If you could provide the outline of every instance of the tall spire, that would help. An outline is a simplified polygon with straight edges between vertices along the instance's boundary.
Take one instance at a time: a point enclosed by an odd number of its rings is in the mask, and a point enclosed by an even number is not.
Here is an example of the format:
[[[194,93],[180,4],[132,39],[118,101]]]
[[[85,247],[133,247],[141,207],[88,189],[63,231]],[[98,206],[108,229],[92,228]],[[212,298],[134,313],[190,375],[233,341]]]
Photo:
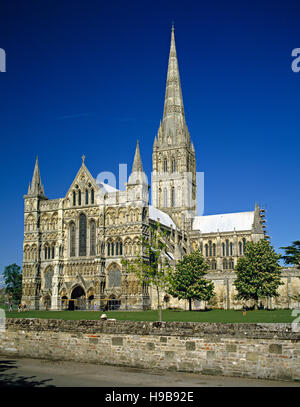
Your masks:
[[[143,168],[141,159],[139,146],[139,142],[137,139],[137,143],[134,160],[132,168],[132,173],[137,172],[143,172]]]
[[[171,137],[171,141],[176,142],[177,132],[185,133],[186,129],[184,109],[181,87],[180,79],[177,56],[175,42],[174,25],[172,25],[171,36],[171,41],[168,65],[167,79],[166,86],[164,108],[162,128],[165,137],[169,144],[170,141],[169,137]]]
[[[28,196],[39,196],[44,197],[44,188],[41,182],[41,180],[39,168],[38,157],[36,157],[36,161],[32,179],[31,186],[29,184],[28,192]]]

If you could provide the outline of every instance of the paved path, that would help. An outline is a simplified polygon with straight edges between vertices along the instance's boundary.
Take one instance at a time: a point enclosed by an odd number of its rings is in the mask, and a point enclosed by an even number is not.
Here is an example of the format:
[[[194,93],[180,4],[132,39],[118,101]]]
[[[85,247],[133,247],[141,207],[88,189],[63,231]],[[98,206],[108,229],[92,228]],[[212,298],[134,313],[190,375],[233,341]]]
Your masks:
[[[62,361],[50,361],[35,359],[19,359],[0,356],[0,386],[44,387],[52,386],[59,387],[159,387],[163,386],[170,387],[281,387],[300,387],[300,383],[279,381],[212,376],[189,373],[161,371],[156,370],[109,366],[81,363]]]

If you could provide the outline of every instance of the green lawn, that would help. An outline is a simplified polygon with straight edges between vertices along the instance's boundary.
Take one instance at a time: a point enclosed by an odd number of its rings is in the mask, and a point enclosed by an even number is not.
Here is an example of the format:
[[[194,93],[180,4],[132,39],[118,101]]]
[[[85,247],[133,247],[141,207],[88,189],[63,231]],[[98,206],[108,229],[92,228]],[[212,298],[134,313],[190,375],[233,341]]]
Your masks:
[[[186,311],[162,310],[162,321],[169,321],[198,322],[248,323],[254,323],[258,322],[273,323],[291,323],[296,318],[291,316],[292,310],[264,310],[248,311],[244,317],[241,310],[221,310],[199,311]],[[6,311],[6,318],[37,318],[54,319],[77,320],[99,320],[102,312],[98,311],[28,311],[19,313],[16,311]],[[151,311],[116,311],[106,312],[108,318],[115,318],[119,320],[148,321],[158,321],[158,312],[154,310]]]

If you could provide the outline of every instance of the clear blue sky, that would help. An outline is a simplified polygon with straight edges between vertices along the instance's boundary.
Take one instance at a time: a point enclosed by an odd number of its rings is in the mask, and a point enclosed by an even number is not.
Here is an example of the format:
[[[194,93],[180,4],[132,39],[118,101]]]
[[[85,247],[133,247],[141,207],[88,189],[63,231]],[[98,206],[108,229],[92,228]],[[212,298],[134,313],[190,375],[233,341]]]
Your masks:
[[[137,137],[145,170],[150,176],[153,140],[162,117],[170,37],[171,23],[175,21],[175,35],[187,124],[196,149],[197,171],[205,171],[205,214],[253,210],[256,201],[266,209],[268,232],[276,249],[300,238],[299,150],[300,146],[300,75],[291,70],[291,50],[300,46],[300,7],[297,1],[189,1],[115,1],[107,2],[87,0],[25,1],[3,0],[0,6],[0,45],[7,53],[7,73],[0,73],[1,193],[0,207],[1,221],[0,270],[14,262],[21,264],[23,232],[23,198],[33,173],[35,157],[39,156],[41,176],[48,198],[59,198],[65,195],[81,164],[82,153],[86,154],[86,165],[95,177],[101,171],[117,172],[119,163],[128,163],[131,169]]]

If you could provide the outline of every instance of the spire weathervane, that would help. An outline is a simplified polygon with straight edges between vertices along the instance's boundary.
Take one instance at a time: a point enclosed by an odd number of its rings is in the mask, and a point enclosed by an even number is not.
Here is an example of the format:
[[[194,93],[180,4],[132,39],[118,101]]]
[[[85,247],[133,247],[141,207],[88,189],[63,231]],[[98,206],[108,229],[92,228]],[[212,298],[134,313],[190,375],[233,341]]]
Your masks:
[[[85,162],[85,159],[86,157],[83,153],[82,158],[82,164],[86,163]]]

